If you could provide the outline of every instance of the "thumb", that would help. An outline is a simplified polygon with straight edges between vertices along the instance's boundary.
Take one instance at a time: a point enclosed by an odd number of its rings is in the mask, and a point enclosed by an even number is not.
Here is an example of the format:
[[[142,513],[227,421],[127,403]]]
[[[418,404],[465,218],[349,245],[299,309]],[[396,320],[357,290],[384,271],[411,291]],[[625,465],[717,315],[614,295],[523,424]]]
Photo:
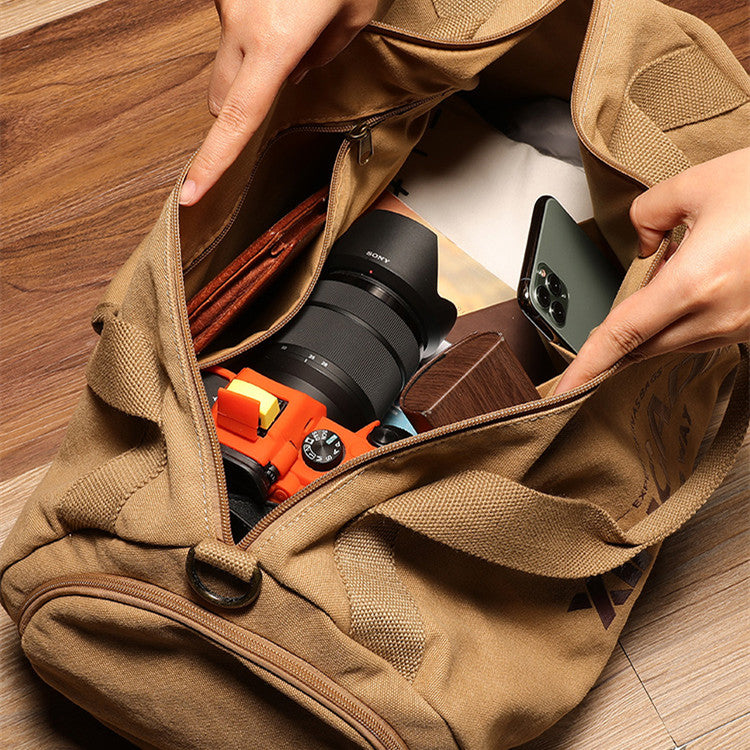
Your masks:
[[[658,184],[636,197],[630,207],[630,219],[638,235],[639,243],[639,256],[647,257],[655,252],[661,243],[665,233],[682,223],[689,214],[673,178]]]

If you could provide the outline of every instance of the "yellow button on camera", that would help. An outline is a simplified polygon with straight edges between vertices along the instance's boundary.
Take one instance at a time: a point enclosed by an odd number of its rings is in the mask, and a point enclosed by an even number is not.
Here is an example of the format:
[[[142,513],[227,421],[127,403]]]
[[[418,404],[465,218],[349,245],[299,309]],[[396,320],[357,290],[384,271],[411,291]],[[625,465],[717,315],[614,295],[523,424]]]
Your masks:
[[[260,427],[266,430],[270,427],[280,412],[280,407],[278,399],[272,394],[253,384],[235,377],[227,387],[227,390],[241,394],[258,402],[260,407],[259,411],[260,415]]]

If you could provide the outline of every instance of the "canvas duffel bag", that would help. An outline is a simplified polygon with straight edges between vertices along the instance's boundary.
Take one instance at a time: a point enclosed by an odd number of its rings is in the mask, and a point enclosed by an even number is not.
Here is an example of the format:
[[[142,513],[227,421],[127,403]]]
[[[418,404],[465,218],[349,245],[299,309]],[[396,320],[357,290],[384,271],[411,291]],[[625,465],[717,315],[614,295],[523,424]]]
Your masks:
[[[150,233],[113,279],[92,318],[100,337],[87,368],[87,385],[57,458],[18,519],[0,554],[2,604],[18,625],[24,652],[43,679],[139,746],[166,748],[510,748],[538,735],[582,699],[606,663],[665,537],[690,518],[724,478],[743,439],[748,421],[747,350],[736,345],[706,354],[671,354],[612,370],[575,391],[488,414],[386,446],[342,465],[266,514],[239,545],[232,544],[221,456],[198,369],[245,352],[287,323],[308,296],[331,244],[389,183],[421,135],[436,104],[463,89],[495,102],[533,94],[570,97],[598,225],[627,270],[620,298],[646,284],[662,255],[640,260],[627,209],[641,190],[692,165],[748,144],[750,86],[745,73],[714,32],[696,19],[651,0],[516,0],[512,2],[395,0],[336,60],[282,91],[261,129],[214,189],[194,208],[178,206],[179,182]],[[325,226],[242,321],[195,357],[185,303],[293,206],[325,184],[331,184]],[[718,398],[728,384],[733,388],[721,427],[709,447],[700,448]]]

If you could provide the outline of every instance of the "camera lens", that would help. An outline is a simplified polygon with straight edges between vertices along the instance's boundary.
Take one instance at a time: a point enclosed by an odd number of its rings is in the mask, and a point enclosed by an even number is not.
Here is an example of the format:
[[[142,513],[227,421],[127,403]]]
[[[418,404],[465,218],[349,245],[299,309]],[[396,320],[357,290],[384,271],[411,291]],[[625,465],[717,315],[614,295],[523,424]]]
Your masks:
[[[547,277],[547,285],[549,289],[553,296],[558,297],[561,295],[562,289],[562,285],[560,280],[558,276],[554,273],[550,273]]]
[[[537,299],[542,306],[546,308],[549,304],[551,298],[548,289],[544,286],[539,285],[536,289],[536,295]]]
[[[400,214],[379,210],[364,215],[334,244],[320,280],[299,315],[263,348],[252,365],[263,374],[288,386],[304,392],[326,405],[328,418],[355,431],[385,414],[418,366],[422,354],[434,351],[453,325],[457,314],[455,306],[437,294],[437,236],[424,226]]]
[[[565,309],[559,301],[555,300],[552,304],[550,309],[553,319],[557,325],[562,326],[565,322],[566,318],[566,314]]]

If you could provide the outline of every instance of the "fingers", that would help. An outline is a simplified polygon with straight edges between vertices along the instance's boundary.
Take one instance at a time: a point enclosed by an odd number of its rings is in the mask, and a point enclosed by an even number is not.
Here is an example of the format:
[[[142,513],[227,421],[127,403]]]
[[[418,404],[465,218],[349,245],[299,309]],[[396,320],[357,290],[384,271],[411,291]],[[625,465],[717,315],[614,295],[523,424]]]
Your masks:
[[[332,60],[347,47],[361,29],[369,21],[363,17],[355,19],[344,17],[340,15],[335,18],[326,28],[310,49],[304,56],[290,76],[290,80],[296,84],[300,82],[311,68],[323,66]]]
[[[633,203],[631,214],[646,255],[660,244],[662,232],[684,222],[689,230],[679,248],[669,247],[666,261],[648,284],[616,307],[590,336],[555,388],[555,393],[567,391],[583,384],[609,369],[619,360],[636,361],[671,352],[707,351],[750,340],[750,267],[747,262],[750,245],[750,223],[747,219],[747,202],[750,195],[750,149],[732,153],[690,169],[646,192]]]
[[[639,255],[644,258],[654,253],[658,248],[665,233],[689,219],[691,212],[677,177],[656,185],[636,198],[630,206],[630,219],[639,237]]]
[[[607,370],[624,357],[641,348],[648,341],[688,312],[687,302],[680,293],[677,275],[670,272],[669,263],[647,286],[627,298],[611,311],[603,323],[593,331],[574,360],[565,371],[553,393],[561,393],[582,385]],[[670,304],[664,304],[664,300],[670,300]]]
[[[217,118],[191,165],[181,190],[180,201],[181,205],[192,205],[199,201],[237,157],[264,119],[285,79],[299,82],[309,67],[323,65],[345,48],[360,29],[368,23],[377,8],[377,0],[309,0],[303,3],[273,2],[265,0],[215,0],[222,24],[222,40],[213,69],[209,92],[209,109]]]
[[[244,56],[239,46],[235,43],[222,38],[213,66],[208,89],[208,107],[211,114],[217,118],[233,82],[237,76],[244,60]]]
[[[678,351],[685,352],[699,352],[708,351],[735,343],[736,337],[729,335],[717,336],[706,338],[705,332],[705,323],[698,318],[688,315],[674,323],[650,339],[633,352],[627,356],[630,361],[642,361],[649,358]]]
[[[192,163],[183,185],[180,200],[181,205],[192,205],[200,200],[238,156],[264,118],[287,75],[288,70],[272,59],[250,61],[247,55],[228,92],[216,119]]]

